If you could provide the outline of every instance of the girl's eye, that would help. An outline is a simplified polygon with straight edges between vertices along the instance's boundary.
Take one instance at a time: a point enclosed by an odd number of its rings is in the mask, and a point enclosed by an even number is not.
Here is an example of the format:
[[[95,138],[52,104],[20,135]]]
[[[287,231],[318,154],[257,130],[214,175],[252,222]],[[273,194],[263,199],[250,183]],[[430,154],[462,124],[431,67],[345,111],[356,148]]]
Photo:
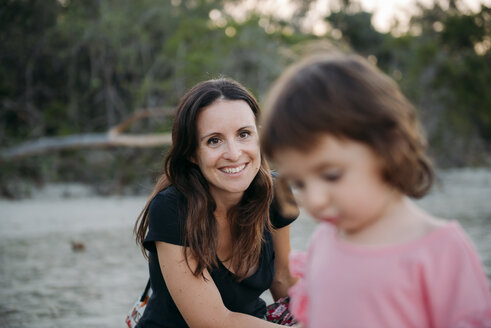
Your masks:
[[[248,138],[251,134],[251,132],[249,131],[243,131],[239,133],[239,137],[242,139],[244,139]]]
[[[220,139],[216,137],[212,137],[207,140],[207,144],[212,146],[215,145],[219,144],[220,143]]]
[[[297,191],[301,190],[304,186],[303,182],[302,182],[298,180],[291,180],[289,182],[290,188],[291,188],[293,193],[295,193]]]
[[[332,170],[327,172],[323,174],[323,179],[329,182],[337,182],[342,176],[342,170],[338,170]]]

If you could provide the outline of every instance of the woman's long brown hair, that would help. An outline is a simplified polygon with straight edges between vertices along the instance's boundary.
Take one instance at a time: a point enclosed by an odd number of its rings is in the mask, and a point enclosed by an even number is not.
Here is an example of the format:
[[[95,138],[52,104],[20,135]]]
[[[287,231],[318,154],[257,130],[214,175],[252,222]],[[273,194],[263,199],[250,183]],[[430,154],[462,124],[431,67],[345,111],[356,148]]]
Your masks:
[[[190,160],[195,154],[198,144],[198,140],[196,122],[202,108],[209,106],[218,99],[243,100],[249,105],[255,116],[257,124],[260,114],[259,106],[253,95],[238,82],[222,78],[215,80],[210,80],[197,84],[183,96],[177,108],[172,130],[172,146],[165,159],[164,172],[159,178],[150,197],[135,223],[134,229],[136,240],[145,256],[148,257],[143,244],[148,228],[148,214],[150,202],[159,192],[172,185],[183,194],[186,201],[184,208],[180,209],[185,217],[185,234],[184,239],[186,263],[190,255],[198,264],[192,273],[196,276],[202,275],[204,269],[211,269],[218,265],[217,248],[217,225],[214,215],[216,204],[209,191],[208,183],[197,165]],[[267,161],[262,157],[259,171],[239,203],[228,211],[233,243],[231,266],[238,280],[245,278],[249,268],[258,263],[261,250],[263,232],[266,226],[270,230],[269,209],[272,199],[272,181]]]

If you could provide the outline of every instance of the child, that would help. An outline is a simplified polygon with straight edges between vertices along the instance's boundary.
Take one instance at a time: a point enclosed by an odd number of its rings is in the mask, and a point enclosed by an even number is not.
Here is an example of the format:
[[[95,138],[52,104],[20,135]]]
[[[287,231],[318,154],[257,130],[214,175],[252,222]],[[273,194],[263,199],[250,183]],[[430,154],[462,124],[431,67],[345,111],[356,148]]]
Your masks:
[[[424,154],[425,140],[420,131],[415,111],[393,81],[361,57],[353,55],[316,55],[300,62],[286,71],[272,89],[267,104],[268,114],[263,126],[262,149],[276,165],[281,174],[291,185],[299,203],[320,223],[311,238],[303,266],[296,257],[291,258],[292,271],[303,274],[303,278],[290,290],[293,314],[307,327],[388,327],[448,328],[453,327],[491,327],[491,298],[487,279],[474,247],[458,223],[435,217],[419,208],[408,197],[419,198],[426,194],[433,182],[433,166]]]

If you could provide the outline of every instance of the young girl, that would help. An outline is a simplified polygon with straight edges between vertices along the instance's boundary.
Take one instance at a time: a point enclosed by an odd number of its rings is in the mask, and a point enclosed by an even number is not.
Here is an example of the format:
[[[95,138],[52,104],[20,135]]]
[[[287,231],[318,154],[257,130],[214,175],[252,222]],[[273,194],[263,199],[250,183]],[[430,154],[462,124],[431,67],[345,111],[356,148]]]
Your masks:
[[[302,61],[285,72],[271,91],[267,105],[269,111],[263,126],[262,150],[278,167],[280,173],[291,185],[299,203],[320,223],[311,238],[305,258],[291,257],[291,268],[304,277],[290,290],[292,313],[308,327],[388,327],[448,328],[453,327],[491,327],[491,298],[487,279],[474,247],[458,223],[435,217],[419,208],[409,198],[419,198],[426,194],[433,182],[432,166],[424,153],[425,141],[420,131],[415,111],[393,81],[362,58],[354,55],[316,55]]]

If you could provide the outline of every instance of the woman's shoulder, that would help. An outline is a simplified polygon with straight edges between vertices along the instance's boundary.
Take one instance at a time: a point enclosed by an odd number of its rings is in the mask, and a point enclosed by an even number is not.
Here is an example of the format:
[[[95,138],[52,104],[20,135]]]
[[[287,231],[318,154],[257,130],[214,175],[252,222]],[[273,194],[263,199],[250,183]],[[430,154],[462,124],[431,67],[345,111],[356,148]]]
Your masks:
[[[178,245],[183,245],[182,236],[183,226],[185,218],[183,211],[184,206],[182,202],[183,200],[182,194],[173,186],[170,186],[165,189],[157,193],[151,200],[148,211],[149,229],[145,241],[145,247],[150,250],[154,250],[153,241],[162,241]]]
[[[179,190],[172,185],[157,193],[152,199],[149,206],[149,213],[150,217],[157,213],[172,213],[177,215],[178,209],[182,207],[185,200],[181,192],[177,191]]]
[[[171,185],[166,188],[160,191],[153,197],[151,201],[150,206],[153,206],[154,204],[173,203],[180,201],[182,201],[183,196],[181,192],[179,192],[177,188],[175,186]]]
[[[297,205],[293,194],[289,186],[286,181],[281,179],[278,173],[273,171],[270,171],[273,181],[274,194],[273,195],[273,201],[271,205],[270,212],[271,220],[275,228],[280,228],[290,224],[292,222],[297,218],[299,214],[299,210]]]
[[[177,197],[182,194],[178,191],[178,190],[174,185],[170,185],[156,194],[154,198],[154,199],[158,197],[163,198],[167,197],[171,197],[175,199]]]

